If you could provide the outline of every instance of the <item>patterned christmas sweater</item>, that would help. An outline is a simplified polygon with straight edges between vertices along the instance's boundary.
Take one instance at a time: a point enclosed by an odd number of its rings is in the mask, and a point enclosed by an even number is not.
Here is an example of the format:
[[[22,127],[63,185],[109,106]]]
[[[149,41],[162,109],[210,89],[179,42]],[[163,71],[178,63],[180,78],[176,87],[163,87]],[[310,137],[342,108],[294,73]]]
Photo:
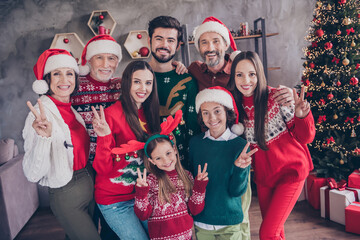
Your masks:
[[[185,122],[178,125],[178,130],[174,132],[176,143],[179,153],[180,160],[185,168],[189,170],[188,153],[188,143],[191,137],[201,132],[200,126],[197,121],[197,114],[195,110],[195,98],[198,92],[197,85],[191,75],[187,74],[179,75],[174,70],[162,73],[155,72],[160,105],[160,112],[161,122],[170,115],[174,115],[177,110],[182,109]]]
[[[89,74],[86,76],[79,76],[79,89],[71,98],[72,105],[75,110],[80,113],[85,122],[88,133],[90,137],[90,152],[89,159],[91,163],[94,160],[96,147],[96,140],[97,136],[93,129],[92,125],[93,115],[91,108],[93,105],[98,111],[101,104],[105,108],[106,108],[113,104],[120,96],[121,83],[121,79],[117,78],[110,79],[110,81],[106,83],[101,82],[94,80]]]
[[[176,170],[167,173],[170,180],[176,189],[176,193],[170,194],[171,202],[169,203],[160,203],[158,198],[159,188],[159,183],[156,177],[151,174],[147,177],[148,187],[136,187],[135,203],[134,208],[136,215],[142,220],[148,220],[148,226],[150,239],[159,240],[167,239],[174,240],[184,240],[191,239],[192,233],[193,220],[188,211],[189,208],[191,214],[196,215],[202,211],[204,207],[205,192],[208,181],[199,181],[195,180],[191,197],[190,198],[186,197],[183,182],[179,180]],[[187,173],[193,181],[192,175],[188,172]]]
[[[135,136],[126,120],[122,105],[120,101],[116,101],[113,105],[104,110],[106,120],[111,130],[111,134],[97,138],[97,145],[95,158],[93,164],[94,169],[97,172],[95,182],[95,201],[102,205],[107,205],[123,201],[127,201],[134,198],[134,187],[137,177],[137,168],[143,169],[143,161],[138,157],[136,158],[130,154],[130,158],[126,160],[125,155],[119,155],[120,159],[118,162],[115,155],[111,154],[111,149],[120,145],[126,143],[130,140],[136,140],[136,136]],[[138,110],[138,115],[142,126],[148,131],[143,109],[142,108]]]
[[[313,168],[313,165],[309,151],[306,145],[314,140],[315,132],[315,128],[313,116],[311,112],[303,119],[297,118],[294,114],[294,106],[289,107],[283,106],[279,106],[274,99],[274,95],[276,89],[269,87],[268,108],[267,115],[265,120],[266,128],[265,137],[268,151],[261,150],[257,144],[254,133],[254,110],[253,97],[243,97],[243,106],[249,119],[245,121],[245,134],[247,141],[251,143],[251,148],[258,148],[258,150],[253,156],[254,179],[257,184],[273,187],[279,183],[294,182],[304,180]]]

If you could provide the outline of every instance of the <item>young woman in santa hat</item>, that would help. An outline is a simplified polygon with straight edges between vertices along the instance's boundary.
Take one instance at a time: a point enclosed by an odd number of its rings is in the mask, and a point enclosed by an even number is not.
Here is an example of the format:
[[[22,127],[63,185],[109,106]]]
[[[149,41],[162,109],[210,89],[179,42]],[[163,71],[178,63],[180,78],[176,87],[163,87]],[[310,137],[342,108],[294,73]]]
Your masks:
[[[49,187],[50,206],[55,216],[62,226],[70,239],[89,239],[100,240],[99,236],[91,217],[91,213],[94,207],[93,195],[94,187],[91,170],[87,164],[89,153],[89,137],[86,131],[84,122],[80,115],[71,107],[70,96],[77,89],[77,79],[79,71],[76,61],[66,50],[58,49],[50,49],[42,53],[33,69],[37,79],[33,84],[33,90],[41,95],[34,107],[28,100],[27,104],[31,111],[27,116],[23,132],[25,156],[24,154],[23,168],[26,178],[32,182],[37,182],[41,185]]]
[[[100,106],[100,114],[93,108],[94,116],[93,125],[94,131],[98,134],[96,153],[93,166],[97,173],[95,187],[95,199],[105,219],[114,232],[122,239],[148,239],[147,232],[147,223],[139,220],[135,214],[134,209],[134,187],[137,177],[136,167],[143,166],[143,161],[137,154],[129,155],[115,155],[111,153],[111,149],[132,140],[145,141],[147,134],[160,131],[159,103],[156,82],[154,73],[148,63],[144,61],[132,61],[123,71],[121,93],[119,100],[105,110]]]
[[[243,133],[243,128],[242,124],[238,124],[238,111],[234,100],[230,92],[222,87],[217,86],[204,89],[199,92],[196,98],[196,111],[198,114],[199,123],[208,131],[192,138],[189,145],[190,162],[192,162],[194,176],[198,174],[197,169],[198,165],[208,164],[207,172],[211,180],[208,184],[205,196],[205,206],[203,211],[194,217],[195,231],[198,240],[219,239],[242,239],[242,230],[240,225],[243,220],[242,199],[242,195],[246,192],[248,184],[248,178],[251,161],[251,156],[257,149],[248,152],[249,144],[244,139],[239,136]]]
[[[245,126],[245,135],[252,148],[260,149],[254,155],[253,168],[258,197],[263,220],[260,229],[260,239],[285,239],[284,230],[284,224],[295,204],[301,192],[305,180],[313,166],[310,155],[306,144],[312,142],[315,134],[314,120],[311,112],[309,103],[304,99],[304,88],[301,89],[300,98],[294,89],[294,103],[290,106],[279,105],[274,99],[276,89],[269,87],[265,78],[263,66],[258,55],[253,52],[242,52],[235,57],[232,66],[230,79],[228,87],[233,94],[239,111],[240,120]]]

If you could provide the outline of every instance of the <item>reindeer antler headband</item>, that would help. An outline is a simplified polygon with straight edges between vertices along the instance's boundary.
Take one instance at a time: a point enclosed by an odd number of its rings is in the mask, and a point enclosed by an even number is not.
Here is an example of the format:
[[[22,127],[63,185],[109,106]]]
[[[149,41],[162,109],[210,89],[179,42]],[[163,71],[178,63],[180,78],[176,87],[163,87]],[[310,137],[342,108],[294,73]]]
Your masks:
[[[143,149],[144,149],[145,154],[149,159],[150,157],[146,150],[149,143],[153,140],[157,138],[166,138],[170,140],[173,144],[172,138],[173,140],[173,135],[170,135],[172,131],[176,128],[181,121],[182,115],[182,110],[178,110],[175,114],[174,119],[172,116],[168,116],[166,120],[167,121],[162,122],[160,126],[161,126],[161,130],[160,134],[156,134],[151,136],[146,142],[142,142],[135,140],[131,140],[127,143],[125,144],[121,144],[120,147],[114,148],[110,151],[114,154],[118,155],[127,154],[130,152],[135,152],[134,157],[137,157],[136,151]]]

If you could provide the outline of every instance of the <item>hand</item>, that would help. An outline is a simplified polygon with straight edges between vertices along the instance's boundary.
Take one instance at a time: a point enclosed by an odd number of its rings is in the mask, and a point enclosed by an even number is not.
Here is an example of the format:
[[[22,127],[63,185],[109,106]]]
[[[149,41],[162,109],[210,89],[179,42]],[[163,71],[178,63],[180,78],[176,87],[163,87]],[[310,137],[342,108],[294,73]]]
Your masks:
[[[198,171],[197,180],[200,181],[207,181],[208,179],[208,173],[206,172],[207,168],[207,163],[205,163],[203,171],[201,171],[201,166],[199,163],[198,167]]]
[[[40,112],[40,115],[37,111],[33,106],[30,101],[27,101],[27,105],[35,117],[35,119],[32,125],[37,134],[43,137],[51,137],[52,127],[52,126],[51,122],[47,121],[43,105],[40,99],[37,99],[38,103]]]
[[[299,118],[305,118],[308,114],[310,111],[310,103],[305,100],[304,99],[305,92],[305,88],[304,85],[301,89],[300,96],[299,98],[298,96],[295,89],[293,89],[294,98],[295,104],[295,116]]]
[[[188,70],[184,64],[178,61],[174,61],[173,60],[172,65],[176,67],[176,69],[175,70],[178,75],[181,75],[185,73],[188,73]]]
[[[139,168],[137,168],[138,177],[136,183],[137,181],[136,186],[141,187],[147,187],[148,185],[147,181],[146,180],[146,168],[144,168],[143,177],[141,176],[141,172]]]
[[[244,168],[245,168],[251,164],[252,160],[251,156],[256,152],[259,150],[256,148],[252,149],[251,151],[247,153],[247,149],[248,149],[250,145],[249,141],[245,146],[243,150],[239,156],[235,161],[234,163],[237,167]]]
[[[274,95],[274,98],[276,102],[280,105],[285,106],[290,106],[294,104],[294,102],[293,93],[291,89],[285,86],[281,85],[280,85],[276,88],[277,90]]]
[[[100,105],[100,117],[99,115],[95,108],[93,106],[91,107],[93,112],[94,116],[92,123],[93,124],[93,128],[95,132],[98,136],[105,136],[111,134],[111,130],[109,127],[109,126],[106,121],[104,112],[104,108]]]

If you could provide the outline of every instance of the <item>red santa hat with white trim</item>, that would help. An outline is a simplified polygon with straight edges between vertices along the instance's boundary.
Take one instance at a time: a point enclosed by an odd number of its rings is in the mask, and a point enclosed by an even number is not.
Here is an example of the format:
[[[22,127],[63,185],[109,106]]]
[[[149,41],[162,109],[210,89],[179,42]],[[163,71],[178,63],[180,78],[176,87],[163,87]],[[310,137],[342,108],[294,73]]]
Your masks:
[[[118,44],[114,38],[109,35],[103,34],[102,35],[98,35],[89,40],[85,47],[84,47],[81,58],[80,73],[81,76],[87,75],[90,71],[90,65],[89,67],[88,61],[95,55],[105,53],[113,54],[117,56],[118,58],[118,62],[120,62],[122,58],[122,54],[120,45]]]
[[[199,41],[200,37],[203,33],[210,32],[214,32],[220,34],[224,39],[227,46],[228,48],[230,45],[233,51],[230,56],[231,60],[235,58],[237,54],[241,52],[240,50],[237,50],[237,47],[232,35],[230,31],[223,22],[222,22],[218,19],[212,16],[211,17],[207,17],[203,22],[203,23],[194,29],[193,33],[194,39],[194,43],[197,50],[199,51]]]
[[[33,68],[34,73],[37,79],[33,82],[32,87],[33,91],[38,94],[44,94],[48,92],[49,88],[48,83],[44,80],[44,76],[54,70],[58,68],[66,68],[64,67],[72,68],[78,75],[79,71],[78,65],[74,57],[67,51],[63,49],[48,49],[43,52],[39,57],[36,63]]]
[[[231,127],[231,131],[236,134],[239,135],[243,134],[244,130],[244,127],[242,123],[239,123],[239,114],[235,100],[232,94],[226,89],[222,87],[218,86],[208,88],[204,89],[198,93],[195,100],[195,104],[196,112],[199,113],[201,105],[206,102],[215,102],[220,104],[230,109],[235,113],[236,117],[235,124],[229,127]]]

